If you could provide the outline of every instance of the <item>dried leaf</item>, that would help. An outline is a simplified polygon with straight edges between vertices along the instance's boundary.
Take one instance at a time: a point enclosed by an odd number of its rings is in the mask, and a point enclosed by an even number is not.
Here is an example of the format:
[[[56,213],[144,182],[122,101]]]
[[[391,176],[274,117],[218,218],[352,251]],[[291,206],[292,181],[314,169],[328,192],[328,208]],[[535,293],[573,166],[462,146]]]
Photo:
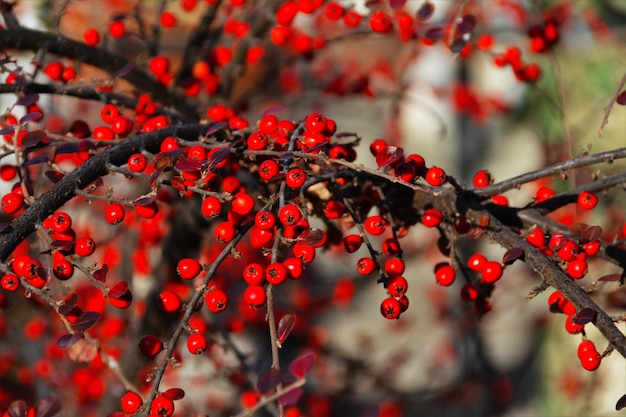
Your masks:
[[[307,353],[300,356],[293,361],[290,365],[289,369],[293,375],[299,378],[303,378],[308,372],[310,368],[313,364],[316,358],[315,353]]]
[[[176,190],[182,193],[186,191],[187,187],[184,180],[179,176],[175,176],[170,179],[170,185]]]
[[[594,321],[596,317],[596,311],[590,308],[583,308],[575,314],[574,319],[573,317],[573,322],[579,325],[583,325]]]
[[[162,171],[166,168],[173,167],[174,165],[174,158],[171,153],[166,153],[159,155],[156,160],[154,165],[155,171]]]
[[[280,320],[277,327],[277,335],[279,343],[282,344],[286,339],[293,329],[295,324],[296,316],[295,314],[285,314]]]
[[[584,240],[589,241],[595,241],[599,239],[602,235],[603,232],[601,227],[599,226],[589,226],[582,231],[581,236]]]
[[[61,403],[59,399],[55,397],[46,397],[40,399],[34,406],[35,413],[35,417],[53,417],[61,411]]]
[[[79,340],[83,337],[81,333],[75,332],[77,333],[66,334],[58,338],[56,344],[60,349],[64,349],[64,350],[69,348],[73,345]]]
[[[148,357],[152,357],[156,355],[163,350],[163,344],[156,336],[150,335],[143,336],[138,345],[140,350],[143,355]]]
[[[68,355],[74,362],[81,363],[89,363],[95,358],[98,353],[98,349],[96,345],[84,339],[78,341],[68,349]]]
[[[262,373],[259,377],[257,381],[257,390],[264,395],[269,393],[273,391],[281,382],[281,373],[279,369],[271,368],[270,369]]]
[[[38,121],[42,119],[44,115],[40,112],[33,112],[27,114],[20,118],[19,123],[20,124],[21,124],[32,121]]]
[[[516,247],[508,250],[506,252],[503,256],[503,260],[502,261],[503,263],[508,265],[513,263],[517,260],[523,260],[524,256],[524,251],[520,248]]]
[[[209,169],[211,170],[222,162],[229,158],[231,152],[230,148],[224,147],[225,148],[220,148],[216,151],[213,152],[209,158],[208,163]]]
[[[59,306],[58,310],[59,314],[64,315],[66,315],[70,313],[76,306],[78,301],[78,296],[74,293],[72,293],[65,297],[65,299],[63,305]]]

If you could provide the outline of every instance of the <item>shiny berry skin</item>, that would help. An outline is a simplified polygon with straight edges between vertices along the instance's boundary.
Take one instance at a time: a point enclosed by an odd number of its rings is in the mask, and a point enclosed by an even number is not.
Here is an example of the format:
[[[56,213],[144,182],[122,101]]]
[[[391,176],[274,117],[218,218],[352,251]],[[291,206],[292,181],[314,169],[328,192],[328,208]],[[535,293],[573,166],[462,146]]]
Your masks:
[[[248,285],[262,285],[265,281],[265,268],[258,263],[250,263],[243,269],[243,277]]]
[[[480,170],[478,171],[477,171],[473,178],[473,184],[475,188],[480,188],[485,187],[491,184],[493,179],[491,175],[488,170]]]
[[[55,61],[50,63],[44,68],[44,72],[50,79],[54,81],[58,81],[61,80],[62,73],[63,69],[63,64],[57,61]]]
[[[579,351],[578,355],[580,362],[584,369],[589,371],[593,371],[597,370],[601,362],[601,357],[598,351],[594,349]]]
[[[574,260],[578,253],[579,247],[575,242],[570,240],[566,240],[565,242],[556,252],[559,258],[563,260],[568,262]]]
[[[354,28],[360,25],[362,18],[362,16],[357,12],[353,10],[348,10],[343,16],[343,21],[346,26]]]
[[[386,255],[395,256],[400,254],[402,250],[400,244],[398,240],[394,238],[389,238],[384,241],[381,248],[382,250]]]
[[[405,271],[405,264],[403,260],[398,258],[389,258],[385,263],[384,270],[386,274],[390,277],[401,276]]]
[[[536,192],[535,197],[535,201],[536,203],[540,203],[547,200],[555,195],[555,191],[548,187],[542,186]]]
[[[587,270],[588,266],[586,260],[575,259],[567,263],[567,274],[574,279],[581,279],[587,274]]]
[[[266,302],[266,296],[265,287],[258,285],[249,285],[244,291],[243,295],[243,299],[246,304],[252,308],[258,308],[263,306]]]
[[[532,245],[538,248],[544,247],[545,243],[545,235],[543,231],[538,227],[533,227],[535,228],[531,229],[526,237],[526,241]]]
[[[241,216],[245,216],[249,214],[253,210],[255,205],[255,201],[253,197],[248,194],[244,192],[236,193],[234,200],[232,202],[232,211],[237,214]]]
[[[324,215],[329,219],[336,219],[341,217],[346,211],[346,207],[344,203],[340,201],[336,200],[329,200],[324,207]]]
[[[124,220],[125,214],[125,210],[124,206],[118,203],[110,203],[105,210],[105,219],[108,223],[112,225],[116,225],[120,223]]]
[[[6,291],[16,291],[19,286],[19,279],[16,274],[8,273],[1,278],[0,283],[0,287]]]
[[[381,314],[387,319],[395,319],[399,317],[401,313],[402,307],[399,301],[394,298],[390,297],[383,300],[380,307]]]
[[[446,181],[447,177],[445,172],[442,168],[434,166],[428,169],[425,175],[425,179],[428,184],[432,186],[439,186],[443,185]]]
[[[72,220],[69,214],[62,212],[57,212],[52,217],[52,228],[55,232],[59,233],[63,233],[67,231],[71,228],[72,224]]]
[[[100,41],[100,35],[98,31],[92,28],[86,30],[83,34],[83,39],[88,46],[96,46]]]
[[[286,267],[290,278],[296,280],[302,277],[303,271],[303,263],[299,258],[293,257],[285,259],[282,263]]]
[[[128,167],[130,171],[134,172],[139,173],[144,171],[147,165],[147,160],[145,156],[140,153],[135,153],[129,157],[128,162]]]
[[[363,239],[360,235],[354,234],[350,234],[352,235],[348,235],[343,238],[343,244],[345,249],[347,253],[353,253],[357,251],[361,247],[363,240]]]
[[[493,283],[497,281],[501,278],[503,274],[503,270],[502,266],[499,262],[493,261],[487,261],[482,267],[480,272],[482,276],[483,281],[487,283]]]
[[[209,218],[214,218],[218,217],[221,213],[222,209],[222,205],[219,199],[213,196],[207,196],[203,201],[201,207],[201,211],[204,217]]]
[[[264,180],[268,181],[275,177],[279,172],[279,167],[278,163],[274,160],[264,160],[259,166],[259,176]]]
[[[182,279],[186,280],[190,280],[196,278],[200,273],[202,269],[202,265],[195,259],[191,258],[184,258],[178,261],[177,268],[177,272]]]
[[[293,189],[298,189],[303,186],[307,179],[306,174],[302,169],[298,168],[293,168],[287,172],[285,180],[287,185],[288,186]]]
[[[248,149],[253,150],[261,150],[266,149],[269,143],[269,139],[267,135],[263,133],[259,132],[254,132],[247,138],[247,143]]]
[[[373,32],[380,33],[387,33],[392,31],[392,21],[390,16],[386,13],[382,11],[374,11],[370,16],[369,24]]]
[[[465,301],[473,301],[477,299],[479,294],[477,289],[475,285],[471,283],[467,283],[461,288],[460,293],[461,298]]]
[[[357,261],[356,268],[357,272],[361,275],[368,275],[372,273],[377,268],[377,264],[376,263],[373,259],[368,257],[363,257],[365,258],[362,258]]]
[[[373,156],[376,156],[386,148],[387,148],[388,144],[384,139],[376,139],[370,144],[369,149],[370,151]]]
[[[172,400],[163,394],[158,394],[155,398],[152,404],[151,409],[151,414],[158,415],[163,417],[167,417],[171,416],[174,412],[174,404]]]
[[[228,243],[233,240],[237,233],[236,229],[233,223],[228,221],[224,221],[217,225],[214,231],[214,235],[217,241],[224,243]]]
[[[364,221],[363,226],[366,232],[372,235],[377,236],[383,234],[387,223],[383,217],[379,215],[374,215],[370,216]]]
[[[143,401],[140,395],[133,391],[129,391],[123,395],[121,399],[121,407],[122,411],[128,414],[135,414],[143,404]]]
[[[277,285],[281,284],[286,281],[288,277],[288,273],[287,269],[281,262],[276,262],[269,265],[265,270],[265,278],[267,282],[273,285]]]
[[[580,208],[584,210],[590,210],[596,207],[598,200],[597,196],[593,193],[585,191],[580,193],[577,200],[577,203]]]
[[[111,36],[115,38],[119,38],[123,37],[126,33],[126,29],[124,23],[121,21],[113,21],[109,26],[109,32]]]
[[[145,204],[135,204],[135,212],[141,217],[147,219],[151,219],[155,217],[158,212],[158,206],[156,201],[152,200]]]
[[[10,214],[8,215],[14,214],[20,210],[23,206],[24,198],[13,192],[11,192],[4,195],[1,200],[1,205],[2,211],[6,214]]]
[[[286,204],[280,209],[278,217],[281,223],[285,226],[292,226],[298,223],[302,220],[302,213],[297,205],[291,204]]]
[[[94,252],[96,248],[96,244],[94,240],[90,237],[85,236],[80,238],[76,240],[74,248],[75,254],[82,257],[90,256]]]
[[[53,273],[56,278],[63,281],[67,280],[71,278],[74,272],[74,267],[71,263],[66,260],[63,260],[58,262],[54,262],[52,268]]]
[[[207,346],[207,341],[204,335],[197,333],[192,333],[187,340],[187,349],[191,354],[198,355],[202,353],[206,350]]]
[[[159,294],[158,299],[159,305],[165,312],[171,313],[179,311],[182,305],[182,302],[179,295],[172,291],[168,290],[164,290]]]
[[[329,1],[331,2],[326,3],[324,10],[324,15],[327,19],[332,20],[338,20],[342,18],[344,13],[343,7],[338,3],[334,1]]]
[[[171,12],[167,11],[165,11],[161,13],[159,20],[160,24],[165,28],[170,28],[175,26],[177,22],[176,16]]]
[[[166,74],[169,70],[169,61],[166,57],[160,56],[156,56],[151,58],[149,62],[148,67],[153,74],[158,75]]]
[[[219,289],[213,289],[208,291],[205,295],[205,302],[208,309],[212,312],[217,313],[223,311],[228,305],[228,298],[225,292]]]
[[[315,247],[298,242],[293,245],[293,255],[305,264],[311,263],[315,258],[316,253],[315,251]]]
[[[255,216],[255,225],[260,228],[264,230],[270,230],[274,228],[276,224],[276,216],[272,212],[264,210],[260,210]]]
[[[107,104],[102,107],[102,108],[100,112],[100,116],[102,120],[106,123],[112,123],[119,115],[119,108],[115,105],[111,104]]]
[[[402,297],[406,292],[408,288],[408,283],[406,279],[402,276],[395,276],[397,277],[390,278],[387,286],[387,290],[390,296],[397,298]]]
[[[428,208],[430,209],[426,209],[422,217],[421,221],[423,225],[430,228],[437,227],[443,220],[443,215],[440,210],[432,208]]]
[[[456,277],[456,272],[453,267],[449,264],[444,262],[445,263],[440,263],[435,266],[435,276],[436,280],[440,285],[444,286],[448,286],[452,285],[455,281]]]
[[[568,333],[573,334],[580,334],[584,329],[584,325],[578,324],[574,322],[574,316],[568,316],[565,320],[565,328]]]

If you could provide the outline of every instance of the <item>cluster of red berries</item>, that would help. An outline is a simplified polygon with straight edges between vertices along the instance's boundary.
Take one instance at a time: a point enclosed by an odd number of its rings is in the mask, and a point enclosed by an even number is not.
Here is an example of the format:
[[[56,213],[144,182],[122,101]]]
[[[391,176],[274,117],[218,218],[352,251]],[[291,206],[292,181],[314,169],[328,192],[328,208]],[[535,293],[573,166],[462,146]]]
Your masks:
[[[72,81],[76,78],[76,72],[73,66],[66,66],[62,63],[58,61],[54,61],[44,66],[44,73],[53,81],[60,81],[66,83]]]

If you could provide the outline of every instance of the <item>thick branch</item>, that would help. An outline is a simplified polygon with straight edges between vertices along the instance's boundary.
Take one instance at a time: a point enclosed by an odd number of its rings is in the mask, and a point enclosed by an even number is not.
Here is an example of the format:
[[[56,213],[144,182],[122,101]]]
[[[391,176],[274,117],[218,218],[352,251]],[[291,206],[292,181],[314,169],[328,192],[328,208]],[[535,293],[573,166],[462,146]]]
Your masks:
[[[0,30],[0,45],[4,48],[11,48],[37,51],[42,49],[57,55],[89,64],[109,72],[114,73],[129,64],[127,60],[120,56],[99,48],[94,48],[61,36],[24,28],[10,30]],[[149,93],[154,100],[166,106],[171,106],[178,110],[184,117],[183,121],[194,121],[198,120],[195,107],[187,101],[185,97],[170,90],[156,81],[149,75],[134,66],[129,72],[121,76],[130,83],[142,93]]]
[[[153,132],[136,136],[106,150],[92,157],[63,178],[42,195],[4,230],[0,236],[0,261],[4,262],[17,246],[21,242],[35,230],[35,226],[75,196],[77,189],[82,189],[102,177],[108,174],[107,164],[122,165],[127,162],[129,156],[144,149],[150,152],[158,153],[161,142],[168,136],[178,136],[190,139],[195,139],[209,128],[209,124],[199,124],[184,126],[173,126]]]

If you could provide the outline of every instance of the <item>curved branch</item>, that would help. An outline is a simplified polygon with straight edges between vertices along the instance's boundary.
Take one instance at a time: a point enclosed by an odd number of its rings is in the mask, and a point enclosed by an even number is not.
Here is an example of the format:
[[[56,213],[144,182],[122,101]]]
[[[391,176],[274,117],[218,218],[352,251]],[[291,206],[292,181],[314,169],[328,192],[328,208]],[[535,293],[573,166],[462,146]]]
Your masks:
[[[158,153],[161,142],[168,136],[178,136],[191,139],[195,139],[208,130],[211,124],[195,124],[197,125],[174,126],[137,136],[122,142],[92,157],[64,177],[41,196],[6,228],[0,233],[0,261],[4,262],[17,246],[22,241],[35,230],[35,225],[41,222],[48,216],[61,207],[76,195],[76,189],[83,189],[98,179],[108,174],[107,164],[122,165],[127,162],[129,156],[144,149],[150,152]]]
[[[122,57],[103,49],[91,47],[83,43],[78,42],[59,35],[55,35],[25,28],[9,30],[0,30],[0,45],[4,48],[11,48],[37,51],[43,49],[50,53],[82,62],[113,73],[129,65],[129,61]],[[128,73],[120,76],[130,83],[141,92],[150,94],[154,100],[166,106],[171,106],[176,109],[185,117],[181,120],[190,122],[199,120],[195,107],[183,96],[168,89],[153,79],[150,75],[134,66]]]

